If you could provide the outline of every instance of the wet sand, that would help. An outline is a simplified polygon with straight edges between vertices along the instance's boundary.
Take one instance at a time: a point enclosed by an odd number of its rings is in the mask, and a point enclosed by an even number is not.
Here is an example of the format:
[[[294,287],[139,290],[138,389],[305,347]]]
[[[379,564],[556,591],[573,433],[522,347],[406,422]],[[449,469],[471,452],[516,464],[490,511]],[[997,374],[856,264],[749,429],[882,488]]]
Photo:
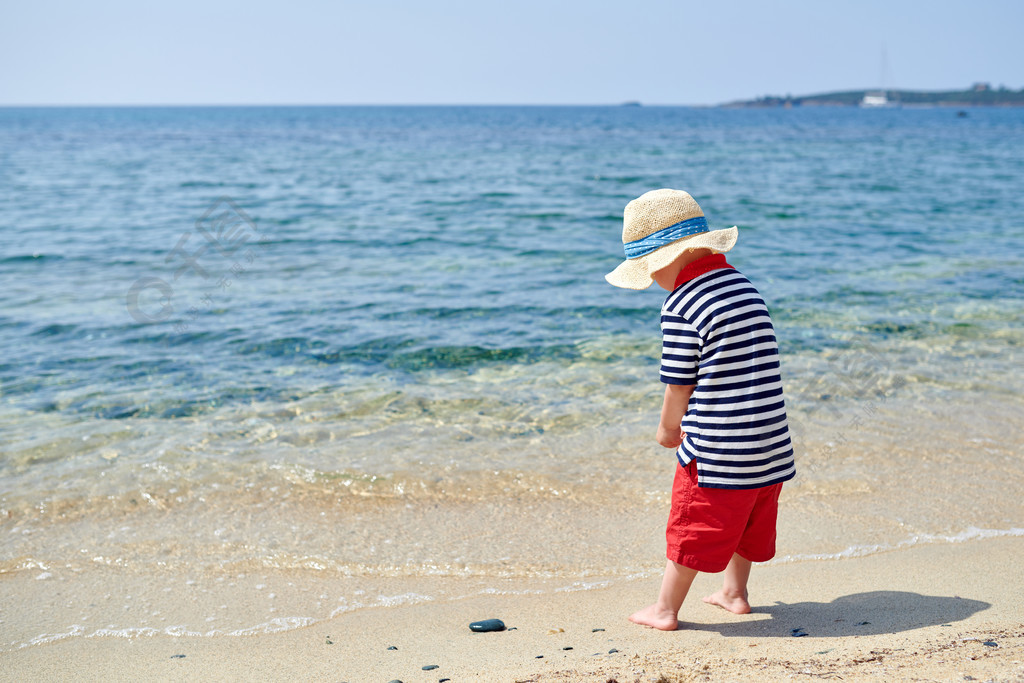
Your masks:
[[[736,616],[699,601],[717,587],[717,575],[699,575],[680,615],[681,629],[668,634],[628,623],[626,615],[653,600],[659,580],[648,577],[593,590],[532,595],[483,595],[452,602],[357,610],[301,629],[249,636],[171,636],[70,638],[0,654],[0,679],[14,681],[45,680],[211,680],[450,681],[593,681],[790,680],[977,680],[1024,681],[1024,593],[1020,589],[1020,558],[1024,556],[1024,538],[1009,537],[953,543],[928,544],[864,557],[784,563],[756,567],[751,582],[752,615]],[[483,618],[501,618],[509,628],[502,633],[471,633],[467,624]]]

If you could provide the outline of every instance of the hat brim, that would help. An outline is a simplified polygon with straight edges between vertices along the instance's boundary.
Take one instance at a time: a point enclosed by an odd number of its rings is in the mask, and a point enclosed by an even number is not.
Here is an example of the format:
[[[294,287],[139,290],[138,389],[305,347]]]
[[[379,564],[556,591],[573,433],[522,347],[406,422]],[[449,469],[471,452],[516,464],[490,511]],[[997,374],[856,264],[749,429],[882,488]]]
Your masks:
[[[687,250],[706,248],[718,253],[724,253],[732,249],[738,239],[738,228],[734,226],[730,228],[710,231],[681,239],[664,246],[644,256],[634,259],[627,259],[605,277],[606,281],[617,287],[638,290],[648,289],[654,281],[650,274],[670,265],[680,254]]]

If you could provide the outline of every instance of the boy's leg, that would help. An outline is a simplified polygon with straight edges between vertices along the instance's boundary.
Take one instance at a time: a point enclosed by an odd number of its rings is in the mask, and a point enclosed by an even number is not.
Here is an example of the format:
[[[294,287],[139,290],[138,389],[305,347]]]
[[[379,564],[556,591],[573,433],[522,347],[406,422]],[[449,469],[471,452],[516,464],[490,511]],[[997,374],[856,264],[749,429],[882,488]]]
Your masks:
[[[631,615],[629,619],[636,623],[653,627],[662,630],[675,630],[678,626],[678,613],[692,583],[698,572],[668,559],[663,581],[657,602]]]
[[[751,571],[752,561],[763,562],[772,558],[775,554],[776,529],[778,501],[783,483],[778,483],[758,490],[757,499],[750,513],[744,533],[724,573],[723,585],[721,590],[705,598],[704,602],[718,606],[737,614],[748,614],[751,610],[748,600],[747,583]]]
[[[751,610],[748,600],[747,583],[753,563],[738,554],[734,553],[724,573],[723,586],[719,591],[702,599],[706,603],[719,606],[728,611],[738,614],[748,614]]]

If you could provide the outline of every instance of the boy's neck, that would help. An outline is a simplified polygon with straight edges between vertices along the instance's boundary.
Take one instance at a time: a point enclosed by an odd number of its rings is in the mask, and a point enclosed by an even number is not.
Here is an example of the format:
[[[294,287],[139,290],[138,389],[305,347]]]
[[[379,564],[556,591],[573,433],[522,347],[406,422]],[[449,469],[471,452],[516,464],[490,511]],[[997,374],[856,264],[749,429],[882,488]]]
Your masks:
[[[681,269],[676,278],[674,284],[674,288],[678,288],[682,284],[712,270],[727,268],[733,268],[732,264],[727,264],[724,253],[712,253],[695,260],[691,262]]]
[[[681,272],[689,265],[701,259],[714,254],[712,250],[705,248],[685,251],[681,254],[669,265],[650,274],[652,278],[660,286],[667,291],[672,291],[677,287],[676,282]]]

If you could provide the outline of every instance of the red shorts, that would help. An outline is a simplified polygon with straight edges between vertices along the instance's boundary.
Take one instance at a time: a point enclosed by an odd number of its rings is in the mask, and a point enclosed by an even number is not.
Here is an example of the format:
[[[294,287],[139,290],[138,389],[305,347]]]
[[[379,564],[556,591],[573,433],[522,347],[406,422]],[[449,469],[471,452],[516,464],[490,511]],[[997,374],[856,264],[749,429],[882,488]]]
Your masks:
[[[748,489],[701,488],[697,484],[696,461],[691,461],[687,467],[677,466],[673,487],[671,510],[666,531],[668,559],[697,571],[713,573],[724,571],[734,552],[753,562],[765,562],[775,556],[777,504],[782,485],[778,483],[767,487]]]

